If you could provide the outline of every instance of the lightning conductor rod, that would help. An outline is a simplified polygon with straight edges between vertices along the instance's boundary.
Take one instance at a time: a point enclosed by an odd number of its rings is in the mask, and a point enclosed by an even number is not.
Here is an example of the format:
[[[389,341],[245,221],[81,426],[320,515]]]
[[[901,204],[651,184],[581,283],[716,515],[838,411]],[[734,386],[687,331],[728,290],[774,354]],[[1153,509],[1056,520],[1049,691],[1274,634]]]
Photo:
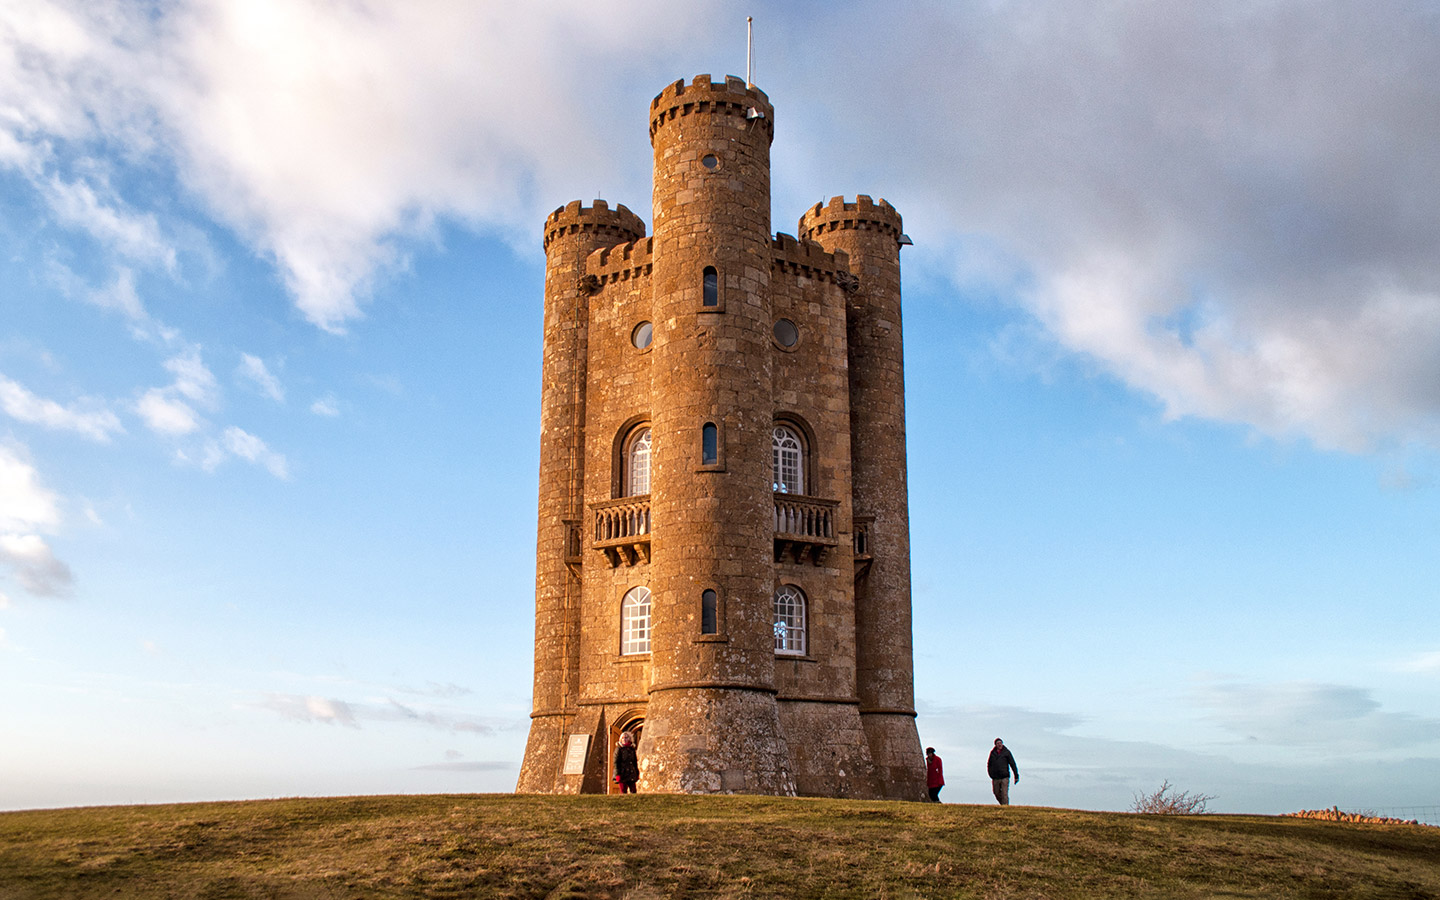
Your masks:
[[[754,84],[753,79],[753,17],[747,16],[747,87],[753,88]]]

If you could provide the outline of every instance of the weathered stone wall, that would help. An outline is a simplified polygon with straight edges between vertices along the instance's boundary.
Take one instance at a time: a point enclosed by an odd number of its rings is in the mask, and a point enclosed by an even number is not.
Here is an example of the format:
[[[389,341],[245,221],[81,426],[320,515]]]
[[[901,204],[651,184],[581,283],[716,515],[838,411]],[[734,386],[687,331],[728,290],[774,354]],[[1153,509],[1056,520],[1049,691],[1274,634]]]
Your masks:
[[[545,221],[544,236],[547,264],[545,281],[536,592],[535,668],[532,725],[517,789],[530,792],[556,791],[566,728],[575,708],[579,678],[579,644],[580,584],[565,562],[572,526],[582,520],[586,364],[588,359],[588,294],[580,282],[588,255],[596,249],[643,237],[645,223],[623,206],[613,210],[602,200],[587,208],[576,202],[556,210]]]
[[[849,385],[851,416],[854,515],[874,517],[868,536],[873,563],[856,585],[858,689],[863,719],[886,796],[915,800],[925,796],[923,767],[915,725],[903,361],[899,254],[902,220],[890,204],[861,195],[851,204],[838,197],[807,211],[798,224],[801,237],[815,240],[827,249],[846,254],[857,283],[848,307]]]

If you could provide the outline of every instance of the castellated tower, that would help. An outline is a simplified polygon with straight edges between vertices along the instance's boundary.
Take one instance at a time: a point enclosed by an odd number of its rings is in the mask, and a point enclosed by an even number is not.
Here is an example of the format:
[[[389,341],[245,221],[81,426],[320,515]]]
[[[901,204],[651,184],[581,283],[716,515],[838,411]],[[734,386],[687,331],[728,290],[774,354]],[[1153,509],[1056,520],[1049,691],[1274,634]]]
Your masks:
[[[775,131],[767,95],[737,78],[700,77],[668,86],[650,105],[650,134],[654,155],[653,236],[625,206],[568,204],[547,218],[540,494],[537,554],[534,713],[518,791],[587,794],[615,789],[610,760],[623,730],[638,735],[642,792],[733,793],[924,799],[924,765],[914,721],[899,265],[901,218],[885,201],[836,199],[805,212],[797,238],[770,232],[769,148]]]

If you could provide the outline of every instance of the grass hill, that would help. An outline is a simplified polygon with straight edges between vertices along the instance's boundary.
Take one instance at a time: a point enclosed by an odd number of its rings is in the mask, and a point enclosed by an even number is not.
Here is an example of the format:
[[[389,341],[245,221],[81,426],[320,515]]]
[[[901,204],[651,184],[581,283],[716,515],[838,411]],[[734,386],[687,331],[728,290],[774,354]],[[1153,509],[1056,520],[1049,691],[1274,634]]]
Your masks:
[[[30,811],[0,814],[0,900],[40,898],[171,898],[175,900],[235,898],[629,898],[633,900],[674,897],[1035,898],[1440,898],[1440,828],[1230,815],[1158,816],[1030,808],[745,797],[440,795],[282,800]]]

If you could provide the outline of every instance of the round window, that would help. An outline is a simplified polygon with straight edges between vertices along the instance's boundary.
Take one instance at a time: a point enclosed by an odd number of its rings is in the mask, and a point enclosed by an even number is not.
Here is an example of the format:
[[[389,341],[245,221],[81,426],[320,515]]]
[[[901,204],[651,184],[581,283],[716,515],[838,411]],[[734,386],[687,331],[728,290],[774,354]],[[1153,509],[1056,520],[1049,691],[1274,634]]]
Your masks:
[[[774,339],[783,347],[792,349],[798,342],[799,336],[798,329],[793,321],[783,318],[776,321],[773,329]]]
[[[712,170],[716,169],[718,167],[719,163],[718,157],[713,154],[706,154],[701,161],[705,168]]]
[[[634,329],[632,333],[632,342],[635,347],[642,350],[651,344],[653,333],[652,323],[645,321],[638,324]]]

